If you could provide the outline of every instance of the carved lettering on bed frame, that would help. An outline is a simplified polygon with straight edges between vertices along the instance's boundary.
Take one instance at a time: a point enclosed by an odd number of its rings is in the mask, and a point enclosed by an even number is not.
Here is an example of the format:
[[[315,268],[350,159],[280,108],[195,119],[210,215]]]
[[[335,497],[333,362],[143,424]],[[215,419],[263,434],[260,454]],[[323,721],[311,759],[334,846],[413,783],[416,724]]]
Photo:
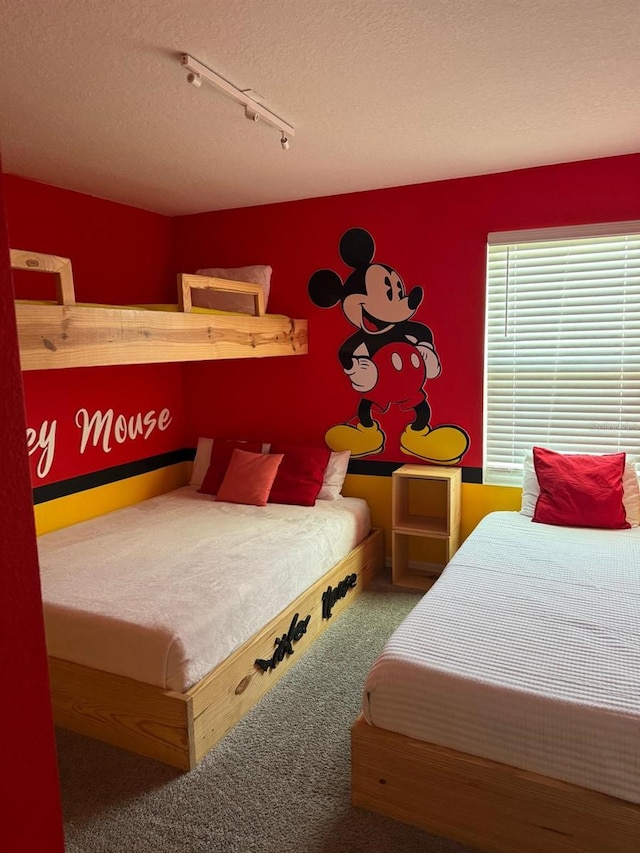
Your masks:
[[[332,615],[332,610],[337,601],[345,597],[350,590],[356,586],[357,582],[357,575],[354,573],[346,577],[335,587],[328,586],[326,591],[322,594],[322,618],[330,619]]]
[[[295,613],[287,633],[276,639],[274,642],[276,649],[272,657],[266,660],[262,659],[256,659],[255,663],[261,670],[266,671],[270,669],[275,669],[278,663],[282,661],[286,655],[288,656],[294,654],[293,643],[298,641],[306,632],[310,619],[310,614],[304,619],[298,622],[299,614]]]

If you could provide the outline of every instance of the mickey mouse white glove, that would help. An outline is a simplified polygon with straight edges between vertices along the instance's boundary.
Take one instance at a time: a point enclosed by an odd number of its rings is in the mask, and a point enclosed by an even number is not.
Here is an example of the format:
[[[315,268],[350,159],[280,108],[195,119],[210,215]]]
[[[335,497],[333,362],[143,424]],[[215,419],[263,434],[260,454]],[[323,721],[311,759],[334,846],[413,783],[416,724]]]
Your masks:
[[[426,343],[422,343],[416,346],[425,363],[426,369],[426,375],[428,379],[436,378],[441,373],[441,365],[438,357],[432,345]]]
[[[376,385],[378,378],[378,369],[372,360],[367,357],[354,357],[351,368],[345,369],[345,372],[349,377],[353,387],[358,392],[363,393],[371,390]]]

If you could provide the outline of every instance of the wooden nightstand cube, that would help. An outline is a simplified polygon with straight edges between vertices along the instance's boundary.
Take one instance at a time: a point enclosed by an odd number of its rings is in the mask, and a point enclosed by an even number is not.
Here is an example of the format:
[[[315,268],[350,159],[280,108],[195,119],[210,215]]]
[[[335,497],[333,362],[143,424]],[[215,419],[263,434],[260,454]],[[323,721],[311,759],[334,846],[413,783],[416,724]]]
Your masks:
[[[461,468],[425,465],[409,464],[401,467],[392,473],[392,582],[397,585],[426,590],[432,585],[437,574],[448,562],[458,548],[460,539]],[[435,572],[409,567],[409,543],[412,536],[439,541],[443,548],[443,560]],[[423,481],[426,492],[422,495],[418,492],[424,487],[414,485]],[[428,507],[428,511],[421,511],[421,504]]]

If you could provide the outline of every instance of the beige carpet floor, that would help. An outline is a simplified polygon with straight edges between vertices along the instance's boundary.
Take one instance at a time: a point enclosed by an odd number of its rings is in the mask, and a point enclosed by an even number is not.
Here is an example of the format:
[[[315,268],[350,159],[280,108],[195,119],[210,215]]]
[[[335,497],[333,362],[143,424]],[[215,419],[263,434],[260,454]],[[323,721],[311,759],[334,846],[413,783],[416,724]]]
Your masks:
[[[380,585],[366,592],[339,618],[285,676],[192,773],[186,773],[65,731],[58,731],[58,752],[68,853],[342,853],[469,853],[468,848],[350,806],[350,725],[359,713],[361,689],[366,673],[387,637],[418,601],[419,596]]]

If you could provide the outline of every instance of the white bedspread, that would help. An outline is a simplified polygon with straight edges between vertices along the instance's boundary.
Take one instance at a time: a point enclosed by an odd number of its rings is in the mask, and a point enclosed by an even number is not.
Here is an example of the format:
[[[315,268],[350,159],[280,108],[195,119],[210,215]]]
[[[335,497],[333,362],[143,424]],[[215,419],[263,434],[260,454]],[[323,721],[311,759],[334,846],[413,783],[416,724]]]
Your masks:
[[[640,529],[609,531],[539,525],[515,512],[496,512],[486,517],[461,547],[439,580],[392,636],[367,678],[364,690],[364,713],[373,725],[640,803]]]
[[[353,498],[317,502],[315,507],[276,505],[254,507],[217,502],[190,486],[39,538],[39,549],[48,653],[53,656],[181,692],[203,677],[355,547],[370,531],[369,509],[365,501]]]

